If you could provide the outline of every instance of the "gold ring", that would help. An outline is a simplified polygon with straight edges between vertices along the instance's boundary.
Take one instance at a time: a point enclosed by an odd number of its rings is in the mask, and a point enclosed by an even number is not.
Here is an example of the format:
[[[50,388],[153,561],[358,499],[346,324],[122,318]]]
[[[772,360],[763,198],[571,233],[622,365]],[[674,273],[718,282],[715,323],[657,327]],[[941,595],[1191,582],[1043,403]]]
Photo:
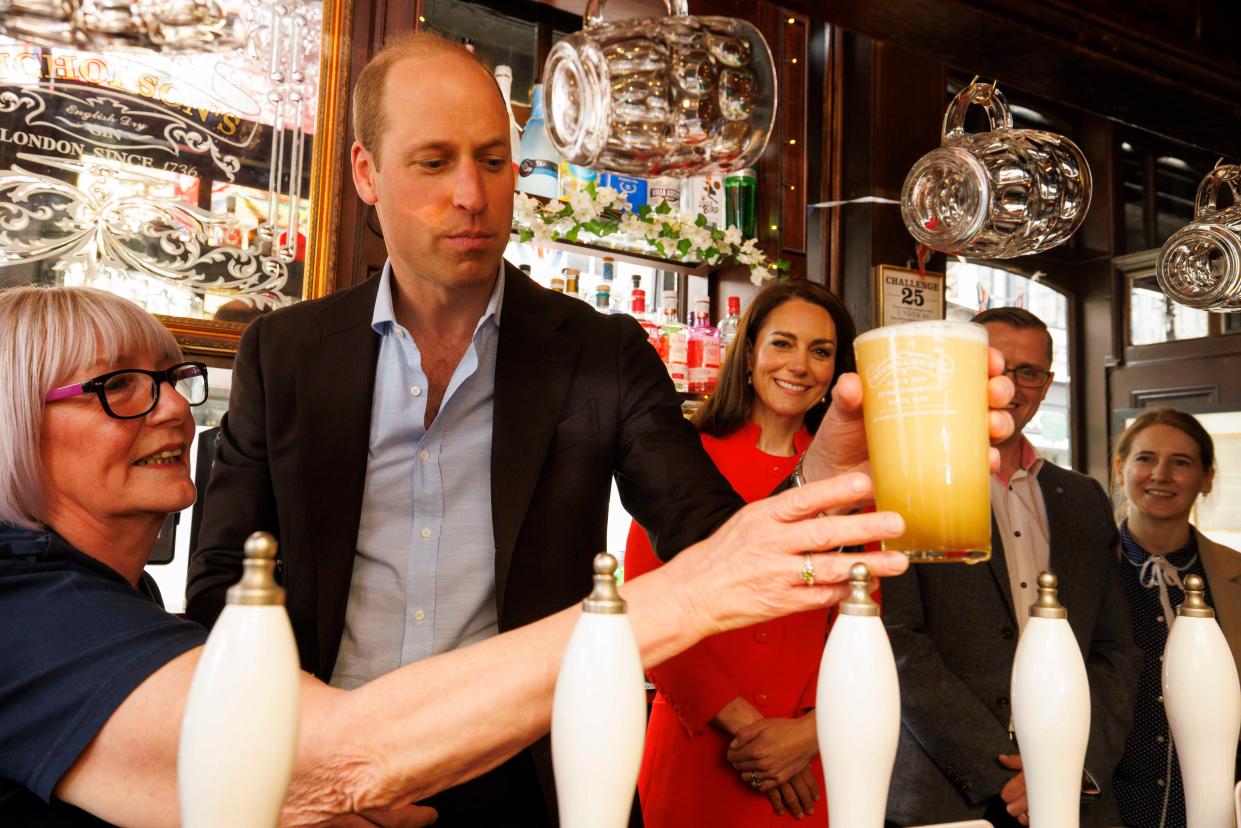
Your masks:
[[[815,571],[812,557],[810,553],[806,553],[804,557],[804,565],[799,575],[807,585],[815,585]]]
[[[750,779],[750,785],[753,789],[757,790],[761,788],[762,781],[757,773],[753,772]]]

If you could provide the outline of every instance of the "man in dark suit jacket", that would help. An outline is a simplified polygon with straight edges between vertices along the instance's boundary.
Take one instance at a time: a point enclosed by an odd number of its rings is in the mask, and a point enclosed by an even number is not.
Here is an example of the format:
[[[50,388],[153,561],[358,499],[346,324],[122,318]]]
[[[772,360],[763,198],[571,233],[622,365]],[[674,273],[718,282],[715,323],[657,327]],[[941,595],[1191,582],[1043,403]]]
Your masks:
[[[1037,591],[1037,569],[1050,568],[1059,577],[1059,596],[1085,660],[1091,692],[1091,727],[1083,785],[1082,826],[1111,826],[1119,823],[1110,783],[1130,728],[1142,656],[1132,639],[1115,551],[1119,539],[1108,499],[1097,481],[1038,459],[1021,430],[1036,413],[1051,383],[1051,338],[1043,322],[1025,310],[1004,308],[985,312],[974,319],[988,327],[992,346],[1005,354],[1006,371],[1018,386],[1010,409],[1016,428],[1012,437],[999,444],[1001,469],[992,479],[992,554],[988,564],[973,566],[920,565],[883,584],[884,619],[897,662],[902,698],[902,727],[887,816],[890,825],[906,826],[988,817],[996,826],[1028,824],[1018,745],[1010,741],[1010,674],[1018,637]]]
[[[360,76],[354,102],[353,177],[361,198],[377,207],[390,260],[384,274],[350,290],[276,312],[251,324],[242,341],[205,505],[201,539],[190,564],[187,615],[210,625],[223,607],[225,589],[239,577],[243,539],[260,528],[280,538],[279,570],[304,669],[332,680],[352,603],[371,599],[356,581],[361,522],[384,523],[373,493],[377,427],[412,446],[433,430],[463,429],[461,395],[472,394],[469,416],[490,426],[490,498],[484,488],[471,515],[490,513],[491,536],[473,549],[441,549],[433,571],[437,604],[459,598],[459,589],[442,585],[443,567],[457,567],[455,583],[477,584],[481,610],[470,622],[473,637],[509,630],[575,603],[590,591],[592,555],[605,548],[607,506],[614,474],[626,508],[647,528],[664,558],[708,535],[742,504],[703,451],[660,360],[633,318],[599,314],[583,302],[544,290],[512,267],[500,271],[511,224],[513,179],[506,108],[488,71],[455,44],[416,35],[384,50]],[[546,740],[496,770],[428,802],[440,810],[440,825],[552,824],[554,805]],[[402,628],[414,614],[402,576],[396,575],[391,658],[402,661]],[[376,392],[398,368],[421,378],[381,404]],[[417,458],[412,461],[387,481],[407,480],[416,474]],[[401,503],[388,512],[395,523],[413,509]],[[433,459],[440,466],[469,462],[446,454]],[[402,537],[413,550],[419,539],[413,531]],[[405,408],[423,416],[402,423]],[[459,381],[477,359],[477,373]],[[444,488],[431,498],[453,499]],[[392,319],[379,323],[380,306]]]

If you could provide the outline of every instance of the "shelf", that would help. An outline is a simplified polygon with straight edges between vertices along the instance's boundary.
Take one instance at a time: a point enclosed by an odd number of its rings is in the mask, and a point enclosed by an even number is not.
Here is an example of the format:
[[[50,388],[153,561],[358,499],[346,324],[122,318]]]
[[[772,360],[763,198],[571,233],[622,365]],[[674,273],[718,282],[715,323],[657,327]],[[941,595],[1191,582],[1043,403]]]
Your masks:
[[[609,256],[618,262],[645,267],[649,267],[694,276],[706,276],[722,265],[712,265],[705,262],[688,262],[644,254],[625,248],[615,248],[601,244],[560,241],[536,242],[541,246],[549,248],[598,257]],[[521,243],[517,232],[513,232],[511,237],[514,242]],[[523,243],[536,244],[535,240]]]

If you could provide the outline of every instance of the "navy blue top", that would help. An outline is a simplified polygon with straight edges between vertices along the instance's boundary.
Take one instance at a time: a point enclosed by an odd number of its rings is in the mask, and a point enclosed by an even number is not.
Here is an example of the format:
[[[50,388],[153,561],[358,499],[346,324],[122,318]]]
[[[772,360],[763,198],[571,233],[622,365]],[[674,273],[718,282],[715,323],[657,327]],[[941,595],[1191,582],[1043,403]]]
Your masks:
[[[1120,527],[1123,556],[1129,565],[1124,566],[1124,588],[1131,612],[1134,639],[1144,652],[1144,666],[1140,677],[1133,729],[1127,741],[1124,755],[1115,772],[1114,783],[1118,804],[1126,826],[1133,828],[1186,828],[1185,798],[1179,763],[1173,744],[1162,696],[1162,659],[1168,636],[1158,588],[1140,583],[1140,569],[1151,555],[1131,537],[1125,521]],[[1167,555],[1167,560],[1179,570],[1180,580],[1194,573],[1207,580],[1199,555],[1195,530],[1191,527],[1188,541],[1182,548]],[[1170,604],[1174,609],[1184,601],[1184,591],[1169,582],[1167,587]],[[1213,606],[1210,590],[1207,585],[1204,599]]]
[[[137,590],[113,569],[75,549],[52,531],[33,531],[0,522],[0,683],[0,825],[43,826],[99,826],[102,821],[52,798],[53,789],[121,703],[148,677],[179,655],[204,643],[208,634],[201,626],[166,613],[153,582],[145,573]]]

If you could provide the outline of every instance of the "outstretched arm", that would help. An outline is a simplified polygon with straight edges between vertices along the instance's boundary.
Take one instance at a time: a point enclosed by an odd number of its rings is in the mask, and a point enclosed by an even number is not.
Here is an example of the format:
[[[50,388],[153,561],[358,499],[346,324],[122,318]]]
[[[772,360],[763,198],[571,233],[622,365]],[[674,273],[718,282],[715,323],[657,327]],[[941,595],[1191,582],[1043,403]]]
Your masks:
[[[573,607],[541,621],[472,646],[407,665],[352,692],[335,690],[307,676],[303,678],[301,740],[283,821],[306,825],[340,814],[405,805],[491,769],[549,729],[552,694],[562,654],[580,611]],[[832,549],[900,535],[901,518],[888,512],[817,518],[820,511],[869,499],[870,483],[864,475],[845,475],[746,506],[713,534],[655,572],[625,584],[622,593],[629,603],[630,620],[645,666],[653,666],[709,635],[777,616],[832,605],[848,595],[848,570],[858,560],[867,563],[878,577],[900,573],[908,564],[900,553],[814,554],[817,583],[810,587],[801,580],[803,550]],[[177,824],[176,753],[183,708],[200,650],[192,650],[156,671],[119,707],[57,787],[57,796],[114,823],[137,826]]]

